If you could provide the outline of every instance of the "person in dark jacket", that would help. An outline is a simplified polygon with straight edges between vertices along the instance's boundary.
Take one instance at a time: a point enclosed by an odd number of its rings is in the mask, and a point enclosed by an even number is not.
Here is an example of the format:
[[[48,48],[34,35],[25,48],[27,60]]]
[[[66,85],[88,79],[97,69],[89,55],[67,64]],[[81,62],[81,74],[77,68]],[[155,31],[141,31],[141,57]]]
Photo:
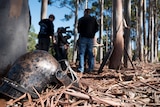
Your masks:
[[[93,71],[94,65],[94,61],[93,50],[92,52],[93,48],[93,41],[95,34],[98,30],[98,25],[97,21],[94,17],[90,16],[90,9],[85,9],[84,14],[85,15],[78,20],[78,25],[79,41],[79,64],[78,71],[82,73],[84,72],[84,60],[85,52],[87,52],[88,58],[88,68],[87,72],[89,72]]]
[[[53,21],[55,20],[55,16],[52,14],[50,14],[48,19],[42,19],[39,23],[40,26],[40,30],[38,36],[38,47],[39,45],[38,49],[40,50],[44,50],[48,52],[49,51],[50,43],[50,37],[53,37],[54,33],[54,26]]]

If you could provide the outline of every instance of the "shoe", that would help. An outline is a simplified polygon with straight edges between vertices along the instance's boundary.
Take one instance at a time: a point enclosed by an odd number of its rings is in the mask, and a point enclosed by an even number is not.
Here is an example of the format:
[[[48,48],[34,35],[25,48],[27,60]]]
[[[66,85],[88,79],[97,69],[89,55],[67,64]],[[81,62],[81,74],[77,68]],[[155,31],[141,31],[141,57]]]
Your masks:
[[[83,71],[79,69],[77,71],[81,73],[83,73]]]

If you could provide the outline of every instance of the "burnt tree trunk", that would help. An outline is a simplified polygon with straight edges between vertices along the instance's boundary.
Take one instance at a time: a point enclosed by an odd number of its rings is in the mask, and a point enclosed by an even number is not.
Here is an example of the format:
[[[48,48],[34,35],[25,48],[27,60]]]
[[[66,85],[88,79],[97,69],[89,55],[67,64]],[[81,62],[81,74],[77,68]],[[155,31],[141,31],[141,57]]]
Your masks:
[[[22,55],[27,52],[27,45],[28,33],[30,25],[30,15],[28,3],[28,0],[0,0],[0,33],[0,55],[0,73],[1,75],[5,73],[6,72],[5,69],[10,65],[12,65],[15,60]]]

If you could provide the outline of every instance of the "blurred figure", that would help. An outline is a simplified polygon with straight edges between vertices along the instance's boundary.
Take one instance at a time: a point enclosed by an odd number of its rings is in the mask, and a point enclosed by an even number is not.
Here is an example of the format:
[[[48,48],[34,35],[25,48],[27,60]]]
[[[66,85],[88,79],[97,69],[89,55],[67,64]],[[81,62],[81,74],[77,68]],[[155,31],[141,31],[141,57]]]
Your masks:
[[[38,49],[40,50],[44,50],[48,52],[49,51],[50,43],[50,36],[53,37],[54,33],[54,26],[53,21],[55,20],[55,16],[52,14],[50,14],[48,19],[42,19],[39,23],[40,26],[40,30],[38,36]]]
[[[97,53],[98,47],[104,46],[102,45],[104,44],[99,44],[97,41],[97,37],[95,36],[93,40],[93,49],[94,61],[94,65],[96,63]]]
[[[61,27],[59,29],[58,27],[57,34],[58,32],[57,41],[58,39],[57,43],[57,47],[54,48],[56,48],[57,60],[67,59],[68,61],[68,52],[69,44],[70,44],[67,40],[71,38],[71,36],[62,36],[64,35],[61,33],[65,33],[67,32],[63,30],[67,30],[65,28]]]

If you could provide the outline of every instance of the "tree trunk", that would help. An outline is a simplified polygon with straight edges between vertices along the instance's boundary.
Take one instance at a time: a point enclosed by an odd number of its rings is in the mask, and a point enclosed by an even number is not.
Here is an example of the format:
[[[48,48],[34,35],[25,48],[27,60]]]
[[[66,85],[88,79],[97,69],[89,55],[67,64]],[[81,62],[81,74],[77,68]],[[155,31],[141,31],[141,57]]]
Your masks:
[[[157,13],[157,2],[159,1],[156,0],[155,1],[154,6],[155,4],[154,9],[154,19],[155,23],[154,21],[155,26],[154,29],[154,33],[155,41],[154,39],[155,42],[154,47],[156,48],[154,49],[155,55],[155,62],[158,62],[158,26]]]
[[[151,4],[151,47],[150,45],[151,49],[150,47],[151,51],[151,63],[155,62],[154,61],[154,16],[153,12],[154,14],[153,9],[153,4]]]
[[[85,0],[85,9],[89,8],[88,7],[88,0]]]
[[[147,62],[147,42],[146,29],[146,0],[144,0],[143,5],[143,33],[144,37],[143,35],[144,41],[144,62]]]
[[[124,33],[124,45],[125,49],[124,54],[124,65],[127,69],[128,65],[128,55],[131,56],[131,48],[129,44],[130,42],[130,28],[129,30],[130,25],[131,11],[131,0],[126,0],[128,1],[124,2],[124,16],[126,23]]]
[[[139,47],[140,49],[138,42],[139,38],[138,40],[139,31],[138,33],[139,26],[139,22],[138,18],[139,20],[138,10],[138,6],[134,7],[136,8],[136,33],[135,42],[136,46],[135,51],[135,60],[139,60]]]
[[[16,59],[22,55],[27,52],[27,45],[28,33],[30,25],[30,15],[28,3],[28,0],[0,0],[0,16],[4,16],[2,17],[0,17],[0,39],[0,74],[2,74],[6,73],[5,69],[14,63]]]
[[[143,0],[138,1],[140,2],[139,5],[139,26],[138,33],[139,31],[138,39],[139,37],[138,41],[139,51],[138,49],[139,53],[139,57],[140,61],[144,61],[143,47],[142,40],[142,35],[143,31],[142,33],[143,29],[143,22],[142,24],[143,20],[142,22],[143,16],[142,18],[143,14]]]
[[[99,36],[100,40],[100,44],[103,44],[103,16],[104,4],[104,0],[100,0],[100,18],[101,16],[100,21],[100,30],[99,34],[100,32],[100,38]],[[100,47],[99,50],[99,63],[103,62],[102,61],[103,55],[103,47]]]
[[[148,21],[148,27],[149,25],[148,30],[148,45],[147,43],[148,49],[148,60],[150,63],[151,59],[151,9],[152,5],[151,7],[151,1],[149,0],[149,10],[148,14],[149,12]]]
[[[76,62],[77,54],[77,46],[78,32],[77,28],[78,24],[78,10],[79,0],[76,0],[76,4],[75,8],[76,6],[75,15],[75,20],[74,29],[74,33],[75,37],[74,35],[74,41],[73,54],[73,59],[72,57],[74,64]]]
[[[114,49],[110,59],[109,68],[112,69],[119,69],[119,68],[121,65],[121,61],[124,49],[124,45],[123,32],[123,11],[122,0],[113,0],[113,37],[114,35],[113,39],[113,43]]]
[[[43,19],[47,18],[47,12],[48,0],[42,0],[41,3],[41,19]]]

